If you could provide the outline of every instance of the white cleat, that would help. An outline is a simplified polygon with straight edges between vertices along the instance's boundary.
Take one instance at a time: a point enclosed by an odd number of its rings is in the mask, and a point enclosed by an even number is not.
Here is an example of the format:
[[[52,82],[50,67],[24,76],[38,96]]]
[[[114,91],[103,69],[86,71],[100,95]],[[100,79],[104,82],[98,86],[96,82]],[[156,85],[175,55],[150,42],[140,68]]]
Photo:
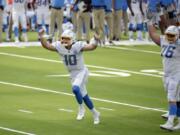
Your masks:
[[[19,43],[19,38],[17,37],[15,37],[15,43]]]
[[[84,118],[85,112],[85,108],[83,107],[79,107],[79,111],[77,116],[76,119],[78,120],[82,120]]]
[[[180,130],[180,122],[172,129],[175,130]]]
[[[97,112],[93,114],[94,122],[95,126],[96,125],[100,123],[100,117],[99,119],[100,115],[100,112],[96,111]]]
[[[173,131],[173,123],[172,123],[168,121],[164,124],[159,126],[161,127],[160,128],[165,130],[172,131]]]

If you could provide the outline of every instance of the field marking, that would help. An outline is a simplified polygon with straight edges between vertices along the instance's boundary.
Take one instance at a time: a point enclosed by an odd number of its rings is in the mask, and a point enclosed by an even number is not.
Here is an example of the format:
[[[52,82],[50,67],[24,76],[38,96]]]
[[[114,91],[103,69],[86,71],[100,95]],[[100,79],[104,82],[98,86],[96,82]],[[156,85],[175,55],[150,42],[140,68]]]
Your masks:
[[[12,132],[26,135],[37,135],[35,134],[26,132],[13,129],[5,127],[1,127],[0,125],[0,129]]]
[[[61,108],[57,110],[61,111],[68,112],[70,113],[75,112],[73,110],[69,109],[68,109]]]
[[[27,110],[21,109],[17,110],[20,112],[32,114],[34,112]]]
[[[18,87],[25,88],[33,90],[46,92],[53,93],[57,94],[70,96],[74,96],[74,95],[69,93],[56,91],[54,90],[47,89],[41,88],[30,86],[24,85],[13,83],[8,82],[0,81],[0,84],[8,85]],[[114,101],[106,99],[102,99],[93,97],[91,97],[92,99],[98,101],[108,103],[120,105],[126,106],[130,107],[135,108],[146,110],[148,110],[160,112],[167,112],[167,111],[160,109],[155,108],[147,107],[136,105],[125,103]]]
[[[156,54],[160,55],[160,52],[150,51],[137,49],[128,48],[122,47],[108,46],[105,47],[115,49],[124,50],[133,51],[147,53]]]
[[[110,111],[114,111],[114,109],[102,107],[99,107],[99,109],[104,110]]]
[[[162,78],[162,76],[160,75],[156,75],[148,73],[144,73],[133,71],[128,70],[124,70],[113,68],[104,67],[100,66],[88,65],[86,65],[87,67],[101,69],[115,71],[129,73],[139,75],[149,76],[153,77]],[[26,59],[37,60],[51,62],[59,63],[63,63],[62,61],[54,60],[43,58],[37,57],[27,56],[15,54],[7,53],[0,52],[0,55],[12,56],[13,57],[24,58]]]

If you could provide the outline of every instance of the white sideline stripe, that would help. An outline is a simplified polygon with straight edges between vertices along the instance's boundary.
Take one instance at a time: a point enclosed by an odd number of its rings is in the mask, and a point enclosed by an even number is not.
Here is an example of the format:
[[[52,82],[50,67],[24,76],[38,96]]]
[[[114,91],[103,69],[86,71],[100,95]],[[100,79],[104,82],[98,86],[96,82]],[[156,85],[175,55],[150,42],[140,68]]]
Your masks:
[[[134,74],[148,76],[162,78],[162,76],[160,75],[151,74],[147,73],[143,73],[134,71],[124,70],[112,68],[103,67],[101,66],[87,65],[88,67],[100,69],[109,70],[121,72],[131,73]],[[52,60],[43,58],[35,57],[21,55],[6,53],[0,52],[1,55],[3,55],[15,57],[30,59],[34,60],[38,60],[52,62],[59,63],[63,63],[62,61]]]
[[[35,134],[26,132],[13,129],[5,127],[1,127],[0,125],[0,129],[13,132],[16,133],[27,135],[37,135]]]
[[[114,109],[102,107],[99,107],[99,109],[104,110],[110,111],[114,111]]]
[[[156,54],[160,55],[160,52],[150,51],[145,50],[141,50],[129,48],[121,47],[107,46],[105,47],[115,49],[124,50],[133,51],[147,53]]]
[[[69,109],[68,109],[61,108],[57,110],[61,111],[68,112],[70,113],[75,112],[73,110]]]
[[[20,112],[32,114],[34,112],[26,110],[22,109],[17,110]]]
[[[74,96],[73,94],[62,92],[52,90],[48,89],[41,88],[35,87],[24,85],[12,83],[8,82],[0,81],[0,84],[8,85],[13,86],[24,88],[31,89],[33,90],[46,92],[58,94],[70,96]],[[167,112],[167,111],[160,109],[153,108],[147,107],[136,105],[125,103],[114,101],[109,100],[105,99],[103,99],[92,97],[92,99],[98,101],[108,103],[120,105],[126,106],[134,108],[140,108],[138,109],[148,110],[162,112]]]

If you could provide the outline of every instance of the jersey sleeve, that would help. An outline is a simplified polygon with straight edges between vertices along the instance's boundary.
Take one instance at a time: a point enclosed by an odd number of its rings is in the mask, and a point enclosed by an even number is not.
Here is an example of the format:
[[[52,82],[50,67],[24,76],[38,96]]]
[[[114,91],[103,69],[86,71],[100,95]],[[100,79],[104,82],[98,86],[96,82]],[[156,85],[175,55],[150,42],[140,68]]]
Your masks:
[[[61,43],[58,41],[51,44],[56,48],[56,49],[59,53],[61,49]]]
[[[80,53],[82,49],[86,44],[86,42],[78,41],[80,42],[76,42],[74,45],[74,49],[75,53]]]

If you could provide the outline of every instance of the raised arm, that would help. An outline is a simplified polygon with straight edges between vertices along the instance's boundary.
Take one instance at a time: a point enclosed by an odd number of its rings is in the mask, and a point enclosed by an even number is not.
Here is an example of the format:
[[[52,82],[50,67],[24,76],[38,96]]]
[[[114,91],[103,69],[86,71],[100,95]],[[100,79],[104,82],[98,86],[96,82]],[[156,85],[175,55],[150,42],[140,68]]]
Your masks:
[[[152,24],[148,26],[149,32],[149,34],[151,38],[156,44],[160,46],[160,37],[156,30],[156,29]]]
[[[98,45],[101,41],[100,40],[100,36],[95,34],[93,38],[91,39],[90,43],[83,47],[82,50],[83,51],[91,51],[96,49]]]
[[[41,29],[38,34],[39,34],[40,41],[42,46],[46,49],[50,50],[51,51],[56,51],[57,52],[56,48],[51,44],[48,42],[47,41],[46,37],[44,35],[44,31],[45,30]]]

